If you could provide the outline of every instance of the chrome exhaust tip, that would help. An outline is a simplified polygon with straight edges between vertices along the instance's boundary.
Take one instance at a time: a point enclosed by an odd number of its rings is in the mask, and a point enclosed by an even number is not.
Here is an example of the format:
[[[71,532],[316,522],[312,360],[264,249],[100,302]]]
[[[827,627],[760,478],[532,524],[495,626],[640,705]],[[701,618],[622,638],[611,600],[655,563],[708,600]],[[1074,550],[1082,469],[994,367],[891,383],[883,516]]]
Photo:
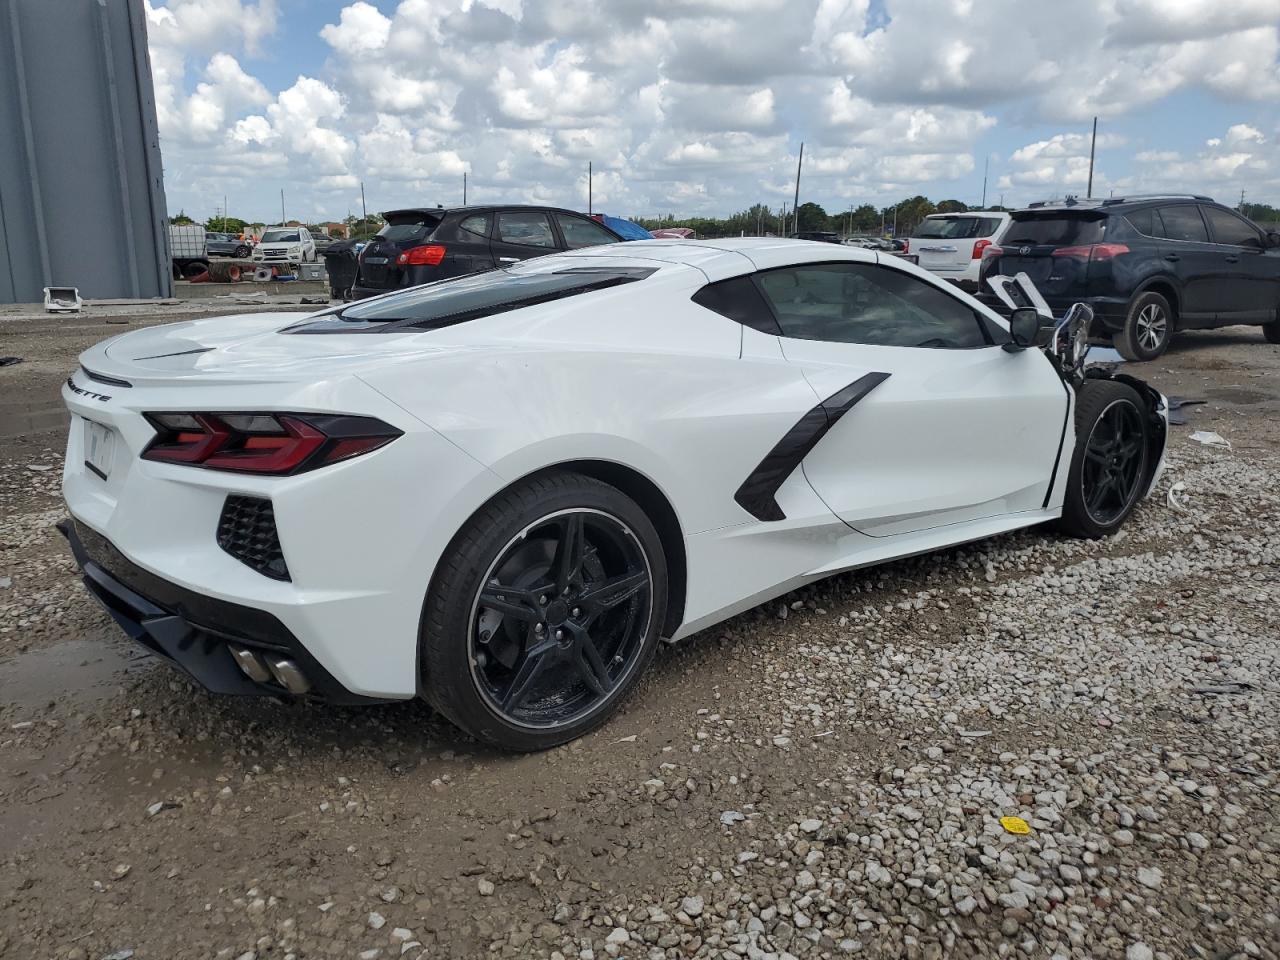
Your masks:
[[[271,674],[278,683],[291,693],[297,695],[305,694],[312,686],[309,681],[296,663],[289,659],[272,656],[267,658],[267,666]]]
[[[228,647],[236,662],[244,674],[253,681],[259,683],[265,683],[271,680],[272,674],[258,654],[246,648],[234,646]]]

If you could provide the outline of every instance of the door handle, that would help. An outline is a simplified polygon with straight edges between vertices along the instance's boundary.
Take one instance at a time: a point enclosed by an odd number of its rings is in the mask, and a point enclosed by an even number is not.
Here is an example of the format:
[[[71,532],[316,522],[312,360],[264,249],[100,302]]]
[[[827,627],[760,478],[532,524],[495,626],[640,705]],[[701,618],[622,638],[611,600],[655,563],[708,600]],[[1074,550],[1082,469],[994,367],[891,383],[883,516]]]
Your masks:
[[[519,258],[511,257],[498,257],[498,263],[514,263],[519,262]]]
[[[1225,257],[1227,263],[1238,263],[1240,257],[1233,255]]]
[[[1176,254],[1169,254],[1164,256],[1164,259],[1171,262],[1176,262],[1180,260],[1180,256]]]

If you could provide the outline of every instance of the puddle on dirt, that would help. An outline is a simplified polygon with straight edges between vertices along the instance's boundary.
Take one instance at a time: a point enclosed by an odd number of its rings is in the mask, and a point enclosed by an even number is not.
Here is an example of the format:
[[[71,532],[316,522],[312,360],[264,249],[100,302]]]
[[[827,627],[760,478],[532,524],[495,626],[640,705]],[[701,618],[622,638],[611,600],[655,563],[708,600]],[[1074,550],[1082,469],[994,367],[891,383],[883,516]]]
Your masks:
[[[1215,399],[1234,405],[1247,405],[1265,403],[1279,399],[1276,395],[1244,388],[1230,387],[1220,387],[1207,390],[1207,394]]]
[[[113,636],[69,640],[51,646],[29,651],[0,664],[0,684],[6,704],[21,709],[35,708],[55,700],[74,703],[87,703],[110,695],[128,676],[155,667],[156,661],[141,650],[134,649],[130,644]]]

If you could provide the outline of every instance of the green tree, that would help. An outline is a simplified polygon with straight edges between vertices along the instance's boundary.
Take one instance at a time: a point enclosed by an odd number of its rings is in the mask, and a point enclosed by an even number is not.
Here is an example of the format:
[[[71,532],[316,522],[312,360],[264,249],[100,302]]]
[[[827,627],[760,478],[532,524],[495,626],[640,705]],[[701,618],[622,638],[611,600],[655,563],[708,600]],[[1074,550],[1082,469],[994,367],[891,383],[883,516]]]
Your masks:
[[[868,203],[863,203],[854,210],[852,217],[852,227],[854,233],[861,233],[878,232],[881,224],[881,213],[872,205]]]
[[[195,221],[181,210],[177,215],[171,215],[168,222],[172,225],[190,225],[195,223]]]
[[[792,217],[796,231],[832,231],[831,219],[823,207],[813,202],[801,203],[796,212],[798,216]]]
[[[948,199],[937,202],[936,212],[941,213],[961,213],[969,210],[968,205],[963,202],[952,199]]]
[[[238,234],[244,231],[248,225],[246,221],[238,218],[224,216],[210,218],[205,222],[206,230],[213,232]]]

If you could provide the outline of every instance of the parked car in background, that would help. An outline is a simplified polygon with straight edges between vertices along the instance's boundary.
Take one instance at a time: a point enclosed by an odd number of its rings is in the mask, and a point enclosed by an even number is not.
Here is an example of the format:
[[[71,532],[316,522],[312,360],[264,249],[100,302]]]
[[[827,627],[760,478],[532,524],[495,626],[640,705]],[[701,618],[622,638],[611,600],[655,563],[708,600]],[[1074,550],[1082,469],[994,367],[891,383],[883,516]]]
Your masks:
[[[592,218],[602,223],[625,241],[653,239],[654,235],[637,223],[626,219],[603,214],[595,214]]]
[[[335,242],[341,238],[323,234],[312,234],[312,239],[318,254],[323,255]]]
[[[800,231],[789,234],[790,238],[810,241],[832,243],[840,244],[840,239],[837,233],[825,231]]]
[[[316,244],[309,231],[304,227],[282,227],[269,227],[265,230],[260,242],[253,252],[253,261],[265,263],[290,263],[313,262],[318,259]]]
[[[358,273],[351,295],[356,299],[442,279],[478,272],[565,250],[621,242],[620,235],[585,215],[558,208],[518,205],[505,206],[475,205],[450,208],[412,208],[385,212],[385,225],[360,253]]]
[[[981,267],[984,256],[991,247],[998,244],[1011,221],[1008,212],[988,211],[929,215],[922,221],[905,242],[907,252],[917,255],[919,265],[973,293],[979,289]]]
[[[1056,313],[1078,300],[1090,304],[1095,314],[1094,335],[1110,335],[1118,351],[1129,360],[1151,360],[1163,353],[1176,330],[1244,324],[1262,325],[1267,340],[1280,344],[1280,234],[1267,234],[1243,216],[1203,195],[1171,195],[1083,200],[1074,198],[1035,204],[1012,214],[1012,222],[998,247],[990,249],[982,267],[983,276],[1027,273]]]
[[[696,239],[696,233],[692,228],[678,227],[672,228],[662,228],[651,231],[653,237],[659,239],[668,239],[689,240]]]
[[[241,258],[249,258],[252,249],[249,242],[235,234],[212,232],[205,232],[205,243],[208,256],[227,256]]]
[[[857,247],[863,249],[877,250],[882,248],[881,242],[874,238],[870,237],[855,236],[846,238],[843,242],[845,245]]]

